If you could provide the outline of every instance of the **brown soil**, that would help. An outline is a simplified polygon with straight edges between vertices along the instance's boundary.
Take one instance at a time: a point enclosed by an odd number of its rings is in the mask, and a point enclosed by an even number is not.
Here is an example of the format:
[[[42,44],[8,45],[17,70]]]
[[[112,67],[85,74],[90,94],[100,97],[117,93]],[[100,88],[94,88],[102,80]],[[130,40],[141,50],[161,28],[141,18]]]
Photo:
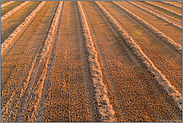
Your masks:
[[[96,98],[96,89],[93,84],[90,63],[88,59],[89,54],[87,50],[84,33],[79,12],[75,1],[64,1],[62,6],[60,20],[53,36],[53,44],[51,43],[46,56],[42,61],[42,53],[44,50],[45,41],[48,37],[48,32],[58,6],[59,1],[48,1],[36,15],[34,19],[29,23],[27,27],[23,29],[6,53],[1,56],[1,121],[4,122],[87,122],[96,122],[101,121],[101,116],[99,112],[99,105]],[[94,2],[85,1],[81,3],[88,25],[94,46],[97,52],[97,59],[101,67],[103,82],[107,88],[107,97],[115,113],[114,115],[116,122],[161,122],[182,121],[182,113],[155,79],[145,66],[132,51],[125,42],[119,35],[108,19],[104,15]],[[181,94],[182,92],[182,57],[169,46],[152,34],[144,27],[135,21],[113,4],[111,2],[101,1],[99,2],[129,34],[140,47],[145,54]],[[161,20],[150,14],[149,14],[127,2],[117,2],[122,5],[154,26],[176,42],[181,44],[182,36],[182,32],[178,30]],[[2,23],[1,24],[1,42],[3,42],[24,20],[40,3],[35,1],[29,3]],[[141,3],[175,18],[175,16],[143,2]],[[171,11],[173,8],[167,6]]]

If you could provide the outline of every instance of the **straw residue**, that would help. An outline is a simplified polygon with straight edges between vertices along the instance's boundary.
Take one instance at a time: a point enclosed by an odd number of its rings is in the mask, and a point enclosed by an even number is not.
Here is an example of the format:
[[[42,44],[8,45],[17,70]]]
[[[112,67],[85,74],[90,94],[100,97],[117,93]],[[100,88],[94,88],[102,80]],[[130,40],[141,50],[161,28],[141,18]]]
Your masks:
[[[46,1],[42,1],[44,2],[41,2],[33,12],[26,18],[24,22],[19,25],[13,32],[14,33],[11,33],[7,39],[1,44],[1,56],[5,54],[5,53],[12,44],[14,41],[15,43],[15,39],[16,37],[23,29],[32,19],[37,12],[43,7],[44,4],[45,6]]]
[[[45,42],[42,49],[41,54],[39,54],[40,60],[37,64],[38,64],[36,74],[41,74],[39,75],[41,76],[37,76],[38,77],[38,81],[34,80],[36,84],[36,86],[33,86],[31,89],[31,91],[28,99],[26,103],[25,109],[23,115],[24,113],[23,121],[35,122],[36,121],[39,114],[39,113],[42,109],[40,104],[42,95],[43,87],[45,81],[45,77],[47,72],[49,59],[49,54],[51,50],[50,50],[52,46],[54,38],[54,37],[57,27],[59,20],[59,19],[61,12],[63,1],[60,1],[56,11],[50,27],[48,31],[47,38],[46,36]],[[44,66],[43,70],[40,72],[42,73],[38,73],[39,69],[42,69],[42,65],[43,66]]]
[[[46,73],[47,70],[49,58],[47,57],[48,59],[45,59],[45,56],[49,56],[47,55],[50,50],[51,44],[52,44],[54,35],[56,31],[55,31],[58,24],[59,17],[61,12],[61,9],[63,1],[61,1],[58,6],[57,11],[56,11],[51,25],[48,32],[47,37],[45,40],[45,44],[43,46],[43,52],[40,54],[37,54],[33,62],[32,63],[30,71],[29,69],[29,74],[26,79],[24,83],[23,83],[18,87],[16,91],[14,91],[10,99],[4,107],[1,112],[2,116],[1,115],[1,120],[4,122],[14,121],[16,116],[15,116],[17,111],[20,106],[20,105],[23,100],[24,96],[28,96],[25,93],[28,87],[29,83],[31,79],[32,73],[34,72],[36,65],[38,55],[41,57],[41,60],[37,62],[39,63],[38,67],[42,66],[44,62],[46,64],[44,69],[36,85],[36,86],[33,87],[31,91],[31,94],[28,100],[27,105],[29,105],[28,109],[26,110],[31,110],[30,114],[25,115],[30,118],[29,121],[36,121],[37,116],[40,109],[40,104],[42,93],[43,86]],[[15,103],[16,102],[18,103]]]
[[[30,2],[31,1],[27,1],[14,8],[10,11],[6,13],[6,14],[1,17],[1,22],[2,22],[14,13],[16,12]]]
[[[155,11],[148,9],[145,8],[146,6],[145,5],[142,6],[137,4],[135,2],[129,1],[130,3],[139,8],[157,17],[162,20],[175,27],[179,29],[180,30],[182,30],[182,26],[180,26],[176,24],[175,23],[170,21],[166,18],[156,13]],[[144,6],[145,6],[145,7],[142,7]]]
[[[182,9],[182,7],[180,6],[178,6],[174,4],[168,3],[170,2],[160,1],[163,3],[176,7]]]
[[[111,103],[110,105],[109,99],[107,96],[107,90],[106,85],[104,85],[102,77],[102,73],[100,65],[97,58],[97,51],[96,51],[91,37],[91,33],[89,29],[88,23],[80,2],[79,1],[77,2],[78,8],[78,9],[82,26],[84,38],[86,46],[87,51],[89,55],[88,58],[90,70],[91,75],[94,88],[95,88],[95,96],[98,103],[98,109],[101,116],[101,118],[100,120],[104,122],[113,122],[115,121],[114,114],[115,113],[113,109]]]
[[[182,97],[180,93],[176,90],[176,88],[171,85],[171,84],[165,77],[161,72],[161,71],[158,70],[153,63],[145,54],[141,49],[136,43],[121,26],[119,26],[117,22],[107,11],[104,7],[102,7],[100,3],[96,1],[94,2],[102,12],[106,18],[107,18],[114,28],[118,33],[120,37],[124,40],[127,46],[132,50],[133,54],[137,56],[137,57],[145,66],[148,70],[155,78],[156,81],[157,79],[158,84],[162,87],[169,96],[175,103],[182,112]]]
[[[182,15],[178,13],[168,9],[161,6],[159,6],[155,4],[148,1],[144,1],[151,5],[162,9],[168,12],[178,16],[181,17],[182,17]]]
[[[9,1],[11,2],[7,2],[1,5],[1,9],[2,8],[6,6],[15,2],[16,1]]]
[[[164,34],[164,33],[160,31],[144,20],[138,16],[136,15],[132,12],[127,9],[119,4],[117,2],[113,1],[114,5],[115,5],[125,12],[126,13],[131,17],[142,25],[146,28],[156,36],[170,46],[180,54],[182,54],[182,46],[175,42]]]

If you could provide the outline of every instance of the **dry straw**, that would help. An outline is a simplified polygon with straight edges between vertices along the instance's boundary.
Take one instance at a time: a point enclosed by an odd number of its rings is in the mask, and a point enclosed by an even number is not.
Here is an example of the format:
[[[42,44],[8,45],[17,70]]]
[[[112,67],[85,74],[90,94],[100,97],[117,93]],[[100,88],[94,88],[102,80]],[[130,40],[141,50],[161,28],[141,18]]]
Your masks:
[[[1,5],[1,9],[2,8],[6,6],[15,2],[16,1],[9,1],[11,2],[7,2]]]
[[[1,56],[5,54],[8,49],[13,43],[14,41],[15,43],[15,39],[18,34],[20,34],[20,33],[24,28],[24,26],[25,28],[32,19],[37,12],[45,5],[46,1],[42,1],[44,2],[41,2],[33,12],[27,17],[26,17],[25,21],[18,26],[13,32],[14,33],[11,33],[7,39],[1,44]]]
[[[111,103],[110,105],[109,99],[107,96],[107,89],[105,84],[103,83],[102,74],[101,68],[97,58],[97,51],[96,51],[91,37],[91,33],[89,29],[88,23],[80,2],[79,1],[77,2],[80,18],[81,22],[83,31],[84,38],[86,46],[87,51],[89,55],[88,57],[90,70],[91,75],[93,84],[95,89],[95,96],[98,103],[98,106],[99,112],[101,116],[101,121],[104,122],[114,122],[115,120],[114,115],[115,113],[113,109]]]
[[[148,6],[143,5],[143,6],[134,2],[130,1],[129,0],[130,3],[139,8],[153,15],[166,22],[169,24],[170,24],[175,27],[179,29],[180,30],[182,30],[182,26],[180,26],[176,24],[175,23],[170,21],[165,17],[161,16],[163,15],[158,14],[153,10],[148,9],[144,8]]]
[[[137,57],[145,66],[148,70],[155,78],[160,86],[164,89],[169,96],[175,103],[182,112],[182,97],[180,93],[176,90],[176,88],[171,85],[171,84],[159,70],[155,67],[153,63],[145,54],[132,38],[128,35],[122,27],[118,25],[117,21],[110,15],[107,11],[99,2],[95,1],[95,3],[105,16],[110,22],[115,29],[121,37],[130,48]]]
[[[31,1],[27,1],[23,3],[16,7],[10,11],[6,13],[6,14],[1,17],[1,23],[10,16],[14,13],[16,12],[30,2]]]
[[[175,42],[171,39],[165,35],[165,34],[160,31],[144,20],[138,16],[136,15],[132,12],[127,9],[119,4],[117,2],[113,1],[114,4],[126,13],[131,17],[142,25],[155,35],[160,39],[170,46],[180,54],[182,54],[182,46]]]

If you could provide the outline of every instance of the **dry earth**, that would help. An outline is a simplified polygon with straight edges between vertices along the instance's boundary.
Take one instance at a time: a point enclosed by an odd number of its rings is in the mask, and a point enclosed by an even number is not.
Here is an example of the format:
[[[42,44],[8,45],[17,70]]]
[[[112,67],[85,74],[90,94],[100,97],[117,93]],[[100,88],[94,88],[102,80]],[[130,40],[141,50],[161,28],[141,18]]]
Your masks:
[[[181,122],[182,120],[182,49],[182,19],[182,2],[178,1],[152,2],[141,1],[137,2],[121,1],[101,1],[97,2],[85,1],[49,1],[43,2],[39,1],[31,1],[13,13],[1,22],[1,53],[1,84],[1,122],[8,122],[89,122],[93,121],[112,122]],[[1,5],[8,4],[1,8],[1,17],[14,8],[20,5],[24,2],[16,1],[10,4],[6,1],[1,1]]]

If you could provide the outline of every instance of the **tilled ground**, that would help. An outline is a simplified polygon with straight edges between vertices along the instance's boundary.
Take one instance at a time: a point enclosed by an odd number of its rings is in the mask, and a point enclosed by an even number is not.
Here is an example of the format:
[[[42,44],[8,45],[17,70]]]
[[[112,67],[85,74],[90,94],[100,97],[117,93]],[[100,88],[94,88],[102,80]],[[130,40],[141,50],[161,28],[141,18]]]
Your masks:
[[[16,35],[11,44],[1,56],[1,122],[8,122],[88,122],[92,121],[115,122],[145,122],[182,121],[182,110],[177,102],[181,105],[182,98],[174,94],[182,94],[182,55],[174,49],[169,44],[153,33],[145,26],[119,7],[118,4],[127,9],[151,25],[173,41],[177,46],[182,46],[182,31],[169,23],[165,19],[167,18],[175,19],[176,23],[182,23],[179,17],[166,10],[161,8],[162,7],[181,14],[180,2],[169,2],[169,4],[162,2],[152,2],[156,7],[146,2],[133,2],[136,4],[149,7],[149,9],[156,9],[164,16],[164,20],[138,7],[130,2],[120,1],[115,3],[106,1],[95,2],[87,1],[83,2],[69,1],[47,1],[36,13],[22,30],[20,34]],[[20,24],[24,22],[26,17],[38,7],[41,2],[32,1],[13,14],[1,23],[1,44],[7,43],[6,39],[11,38],[10,35]],[[161,72],[162,77],[166,78],[169,83],[161,84],[153,72],[149,70],[151,66],[147,66],[129,45],[126,41],[131,38],[136,42],[135,46],[139,46],[146,57],[151,60],[155,68]],[[1,16],[22,3],[17,1],[2,8],[1,9]],[[129,38],[125,38],[119,34],[119,26],[122,29]],[[172,87],[171,94],[167,91],[166,87]],[[111,16],[112,20],[106,15],[106,11]],[[1,5],[7,3],[2,0]],[[118,27],[113,24],[113,22],[117,23]],[[91,41],[89,45],[87,41]],[[104,7],[102,10],[100,6]]]

